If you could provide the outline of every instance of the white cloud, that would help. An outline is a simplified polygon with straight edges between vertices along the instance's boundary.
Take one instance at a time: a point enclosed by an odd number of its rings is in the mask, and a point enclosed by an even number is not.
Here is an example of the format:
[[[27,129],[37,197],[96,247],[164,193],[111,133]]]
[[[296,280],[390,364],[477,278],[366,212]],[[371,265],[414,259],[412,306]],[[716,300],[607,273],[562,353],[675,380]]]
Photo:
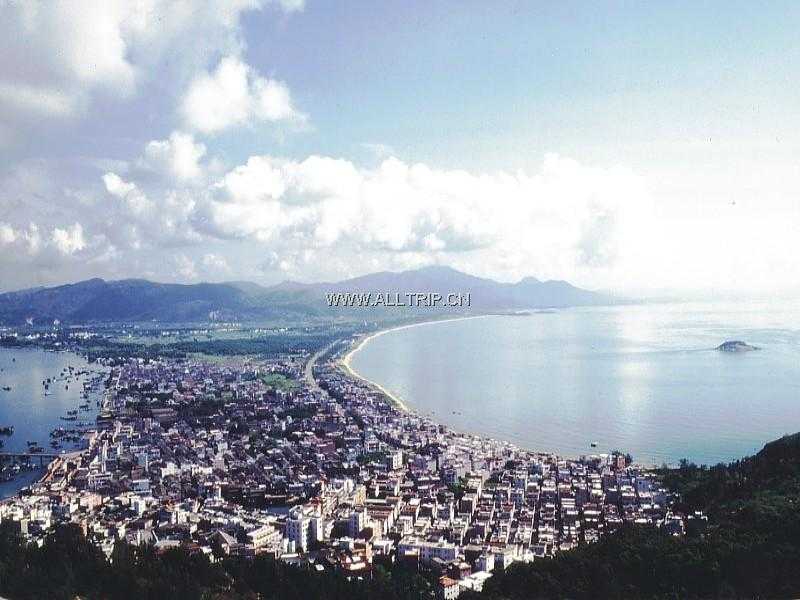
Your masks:
[[[134,183],[125,181],[115,173],[109,172],[103,176],[103,181],[108,192],[114,197],[123,201],[133,215],[142,215],[150,211],[154,208],[154,204],[144,195]]]
[[[80,223],[74,223],[70,228],[54,228],[51,236],[51,240],[56,249],[61,253],[67,255],[71,255],[86,248],[86,242],[84,238],[83,229]]]
[[[17,237],[17,233],[10,225],[6,223],[0,222],[0,245],[8,245],[12,244],[16,241]]]
[[[136,185],[130,182],[126,182],[118,175],[112,172],[108,172],[103,177],[103,181],[108,192],[119,198],[123,198],[130,193],[136,190]]]
[[[206,155],[206,148],[204,144],[195,141],[192,135],[176,131],[166,140],[153,140],[146,145],[142,162],[143,166],[167,175],[175,179],[179,183],[194,180],[200,177],[202,173],[199,161]]]
[[[296,120],[305,120],[305,116],[301,114],[293,107],[289,90],[284,83],[271,79],[256,77],[253,83],[252,98],[254,105],[253,113],[258,119],[267,121]]]
[[[179,254],[174,259],[174,263],[178,273],[183,280],[194,280],[198,279],[198,274],[195,263],[191,258],[184,254]]]
[[[42,245],[41,236],[39,232],[39,227],[34,223],[30,223],[27,230],[23,232],[21,237],[27,249],[28,254],[33,255],[38,253]]]
[[[202,262],[203,266],[207,272],[222,274],[230,272],[230,267],[226,259],[220,255],[212,253],[207,253],[202,258]]]
[[[0,6],[0,37],[5,40],[4,50],[0,57],[0,99],[14,108],[52,116],[64,116],[72,113],[84,102],[86,93],[101,88],[112,94],[124,97],[134,90],[136,79],[136,68],[126,59],[130,49],[127,40],[126,23],[134,10],[133,5],[114,1],[98,3],[87,1],[60,2],[56,3],[31,1],[27,2],[3,2]]]
[[[16,229],[8,223],[0,223],[0,246],[11,248],[12,264],[16,264],[18,268],[28,260],[35,260],[36,264],[44,266],[55,264],[63,258],[72,256],[86,250],[89,246],[84,234],[83,226],[78,222],[66,227],[52,227],[47,234],[47,228],[41,227],[38,223],[30,222],[26,228],[20,227]]]
[[[733,289],[742,284],[753,290],[770,290],[783,280],[783,290],[795,285],[796,232],[800,213],[790,199],[771,202],[769,211],[727,203],[719,210],[674,207],[664,199],[656,204],[644,177],[623,168],[597,168],[551,154],[534,171],[480,173],[387,159],[375,167],[365,167],[346,160],[315,155],[299,161],[258,155],[216,177],[207,172],[212,160],[196,161],[201,173],[196,179],[154,178],[135,168],[124,174],[109,171],[92,186],[64,188],[47,162],[35,161],[0,178],[0,278],[5,289],[95,276],[144,276],[161,280],[252,279],[255,273],[270,279],[333,280],[377,270],[412,268],[436,262],[489,277],[512,280],[528,275],[569,280],[585,287],[614,289],[632,296],[651,289]],[[167,165],[172,136],[159,147]]]
[[[174,82],[180,86],[192,74],[220,56],[239,54],[243,47],[241,20],[243,14],[273,3],[286,13],[302,10],[305,4],[300,0],[178,0],[145,0],[134,2],[127,0],[68,0],[57,2],[42,0],[0,1],[0,39],[4,40],[3,51],[0,55],[0,106],[16,118],[27,115],[63,118],[82,113],[96,94],[122,99],[131,98],[151,77],[159,78],[161,86]]]
[[[268,156],[254,156],[213,181],[194,152],[189,163],[201,171],[195,179],[169,178],[148,181],[141,170],[122,177],[111,170],[102,177],[106,208],[105,217],[82,222],[83,230],[112,247],[123,264],[134,254],[180,247],[193,264],[192,271],[206,277],[233,276],[247,278],[253,266],[297,277],[328,279],[352,274],[353,264],[374,264],[379,268],[405,268],[433,262],[451,263],[473,272],[511,279],[526,275],[591,281],[592,274],[613,272],[628,256],[637,231],[647,227],[648,197],[641,178],[626,169],[596,169],[556,155],[547,156],[537,172],[485,174],[435,168],[388,158],[374,168],[365,168],[343,159],[312,155],[301,162]],[[150,145],[143,158],[163,167],[174,162],[177,135]],[[241,260],[248,251],[254,258]],[[197,142],[187,141],[190,151]]]
[[[257,121],[288,121],[302,123],[307,118],[293,107],[288,87],[282,82],[261,77],[255,71],[236,56],[225,56],[213,72],[203,72],[193,79],[183,100],[181,110],[186,125],[193,130],[208,134],[217,133],[230,127],[244,125]]]
[[[192,191],[187,189],[175,189],[159,190],[153,199],[144,193],[135,183],[124,180],[112,171],[102,177],[107,192],[120,203],[112,207],[112,214],[117,218],[108,220],[105,226],[117,241],[137,249],[145,245],[169,246],[191,244],[200,241],[200,236],[191,225],[190,220],[195,211],[196,205]]]
[[[316,248],[328,248],[341,255],[351,251],[363,255],[403,256],[398,261],[416,264],[438,260],[453,261],[480,256],[483,269],[496,274],[566,276],[579,274],[584,270],[612,266],[633,218],[639,224],[648,202],[641,179],[626,169],[598,169],[583,166],[574,161],[553,155],[546,158],[538,174],[515,173],[477,174],[456,170],[442,170],[389,158],[374,169],[360,168],[346,160],[315,156],[299,162],[264,156],[251,157],[246,163],[230,171],[210,191],[210,196],[199,205],[205,233],[212,236],[255,240],[279,251],[281,268],[304,264],[304,254]]]

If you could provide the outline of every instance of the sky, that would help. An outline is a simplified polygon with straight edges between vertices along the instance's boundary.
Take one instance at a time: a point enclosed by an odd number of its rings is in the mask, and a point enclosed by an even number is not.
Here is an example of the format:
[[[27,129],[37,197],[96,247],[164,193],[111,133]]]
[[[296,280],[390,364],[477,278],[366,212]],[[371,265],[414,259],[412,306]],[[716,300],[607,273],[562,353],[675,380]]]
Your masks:
[[[638,3],[419,1],[368,3],[344,0],[175,0],[24,2],[0,0],[0,279],[0,291],[86,279],[139,277],[172,282],[248,280],[260,283],[337,280],[381,270],[402,270],[438,263],[507,282],[527,277],[563,279],[587,288],[644,297],[800,296],[800,84],[800,7],[797,3],[707,2]]]

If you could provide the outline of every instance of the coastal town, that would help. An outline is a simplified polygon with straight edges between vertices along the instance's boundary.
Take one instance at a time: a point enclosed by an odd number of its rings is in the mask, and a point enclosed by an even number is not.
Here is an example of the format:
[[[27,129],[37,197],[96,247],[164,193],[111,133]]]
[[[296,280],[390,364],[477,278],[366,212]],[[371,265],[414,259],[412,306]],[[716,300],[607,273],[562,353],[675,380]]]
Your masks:
[[[569,458],[522,449],[506,442],[455,431],[394,401],[382,390],[356,376],[348,367],[347,355],[364,338],[352,336],[311,352],[288,353],[272,357],[125,358],[107,362],[97,421],[82,432],[81,447],[56,455],[41,480],[0,504],[0,520],[12,522],[27,540],[39,544],[54,526],[73,522],[108,556],[119,542],[151,545],[157,550],[179,547],[215,561],[225,557],[267,554],[281,561],[368,579],[376,566],[402,563],[428,576],[441,598],[454,598],[466,590],[479,591],[493,572],[515,563],[548,559],[557,553],[594,542],[627,523],[653,525],[679,536],[699,515],[685,516],[671,512],[672,498],[653,470],[638,466],[620,451]]]

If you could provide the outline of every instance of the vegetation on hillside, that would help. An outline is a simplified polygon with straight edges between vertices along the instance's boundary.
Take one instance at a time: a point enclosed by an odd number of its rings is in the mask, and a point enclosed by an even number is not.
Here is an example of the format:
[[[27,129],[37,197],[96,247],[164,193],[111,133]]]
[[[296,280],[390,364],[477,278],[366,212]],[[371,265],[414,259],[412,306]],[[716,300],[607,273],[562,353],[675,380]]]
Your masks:
[[[320,572],[288,565],[264,556],[251,560],[228,558],[213,564],[202,554],[176,549],[158,553],[151,547],[135,547],[119,543],[115,548],[110,561],[72,525],[58,527],[46,540],[42,547],[23,544],[12,525],[6,522],[0,525],[0,595],[15,600],[72,600],[76,598],[91,600],[213,600],[414,600],[432,595],[430,585],[418,574],[397,568],[386,570],[378,567],[369,581],[351,581],[330,571]]]

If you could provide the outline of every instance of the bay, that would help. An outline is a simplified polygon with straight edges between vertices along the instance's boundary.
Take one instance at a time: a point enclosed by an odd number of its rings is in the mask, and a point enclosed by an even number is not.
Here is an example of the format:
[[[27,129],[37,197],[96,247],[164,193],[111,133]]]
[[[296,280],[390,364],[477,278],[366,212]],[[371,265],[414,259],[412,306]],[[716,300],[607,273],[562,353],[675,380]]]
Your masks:
[[[681,303],[539,311],[523,316],[498,316],[433,323],[399,329],[371,338],[352,355],[350,365],[358,374],[384,387],[408,406],[458,430],[507,440],[527,448],[571,456],[617,449],[632,453],[636,460],[649,464],[676,463],[683,458],[706,464],[733,460],[757,451],[763,444],[784,434],[800,431],[800,313],[794,303]],[[760,351],[727,354],[714,349],[725,340],[742,340],[760,347]]]
[[[61,452],[50,447],[50,432],[57,427],[72,429],[76,427],[76,421],[62,421],[68,410],[76,410],[81,403],[89,402],[89,410],[78,410],[77,422],[94,422],[98,410],[96,402],[101,396],[102,385],[86,399],[82,398],[83,382],[88,382],[95,375],[107,369],[99,365],[88,363],[84,357],[68,352],[53,352],[32,348],[28,349],[0,348],[0,388],[11,388],[7,390],[0,389],[0,426],[14,426],[14,433],[10,436],[2,436],[4,452],[28,452],[28,441],[35,441],[47,452]],[[7,497],[35,480],[40,473],[25,472],[9,482],[0,482],[0,498]],[[48,378],[52,380],[45,395],[44,383]],[[65,443],[62,448],[68,450],[74,449],[72,443]],[[81,376],[76,373],[89,371]],[[69,367],[73,369],[70,376]]]

